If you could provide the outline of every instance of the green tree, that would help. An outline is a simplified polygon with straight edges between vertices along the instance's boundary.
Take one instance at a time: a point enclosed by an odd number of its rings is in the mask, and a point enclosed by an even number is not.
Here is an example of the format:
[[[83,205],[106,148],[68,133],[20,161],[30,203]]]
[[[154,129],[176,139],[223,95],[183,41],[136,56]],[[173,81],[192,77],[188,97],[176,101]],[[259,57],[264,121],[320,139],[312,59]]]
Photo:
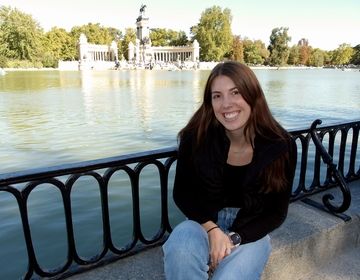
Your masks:
[[[244,47],[244,61],[248,64],[256,65],[259,64],[263,64],[269,55],[269,52],[266,50],[265,45],[261,40],[257,40],[253,41],[248,39],[244,39],[243,43]]]
[[[43,62],[44,66],[53,67],[57,67],[57,62],[60,60],[68,61],[69,60],[74,60],[78,57],[78,52],[73,40],[71,36],[65,29],[61,28],[53,27],[50,31],[46,33],[43,42],[45,52],[43,56]]]
[[[3,32],[1,28],[0,29],[0,67],[5,68],[3,67],[7,67],[7,60],[8,60],[6,56],[6,51],[7,51],[5,42],[3,38]]]
[[[332,64],[335,65],[344,65],[349,63],[354,53],[354,49],[348,44],[341,44],[338,48],[334,50],[332,58]]]
[[[353,48],[354,52],[354,53],[351,59],[350,63],[357,65],[360,65],[360,44],[358,45]]]
[[[287,63],[290,65],[299,65],[300,59],[300,46],[297,45],[293,45],[289,50],[289,55]]]
[[[261,55],[261,60],[258,61],[257,64],[263,64],[269,57],[270,53],[267,48],[266,49],[265,43],[260,40],[255,40],[254,43],[256,47],[256,49],[259,53],[260,57]]]
[[[267,49],[271,52],[270,53],[269,61],[271,65],[276,65],[278,66],[285,65],[288,59],[289,54],[289,50],[288,43],[290,42],[291,38],[288,34],[288,28],[286,27],[282,27],[278,28],[274,28],[272,31],[270,38],[270,43]]]
[[[223,10],[218,6],[214,6],[203,11],[199,22],[196,26],[191,27],[191,34],[193,35],[193,39],[196,39],[199,43],[201,49],[200,56],[200,60],[205,61],[220,61],[226,56],[230,54],[231,49],[233,42],[233,38],[231,30],[231,23],[232,19],[231,12],[227,7]]]
[[[70,44],[72,45],[69,48],[73,51],[73,47],[77,51],[80,34],[83,33],[87,38],[88,42],[92,44],[109,45],[114,41],[117,43],[118,49],[119,58],[122,52],[122,48],[120,41],[122,37],[122,33],[120,30],[110,27],[104,27],[97,23],[96,24],[92,23],[88,23],[87,25],[77,26],[73,27],[70,32],[71,40]],[[76,54],[76,59],[78,59],[78,54]]]
[[[95,23],[88,23],[87,25],[77,26],[73,27],[71,30],[71,35],[78,40],[82,32],[87,38],[89,43],[106,45],[110,45],[112,41],[117,40],[121,37],[121,31],[118,30],[113,28],[104,27],[102,26],[98,23],[94,24]]]
[[[0,11],[0,20],[1,46],[0,48],[2,55],[10,59],[27,60],[32,62],[39,61],[40,58],[43,51],[42,46],[43,31],[39,24],[33,19],[31,15],[26,14],[16,9],[9,7],[1,6]]]
[[[333,50],[331,51],[324,51],[324,65],[331,65],[332,63],[332,59],[334,51]]]
[[[111,36],[116,43],[118,51],[118,58],[121,58],[122,56],[122,47],[121,43],[122,41],[123,35],[121,30],[115,28],[109,27],[108,30]]]
[[[167,30],[168,29],[162,28],[155,28],[151,30],[150,35],[152,46],[169,46],[170,44],[171,39]]]
[[[189,41],[187,36],[185,32],[186,31],[178,31],[180,32],[175,31],[175,35],[172,39],[170,43],[171,46],[184,46],[189,44]]]
[[[120,41],[123,36],[122,31],[118,29],[112,27],[108,27],[107,29],[111,37],[115,41]]]
[[[156,28],[151,30],[150,35],[152,46],[179,46],[186,45],[188,44],[188,40],[186,35],[184,31],[175,31],[170,29],[160,28]]]
[[[237,35],[233,37],[232,52],[231,50],[230,57],[231,59],[239,62],[244,63],[244,48],[243,43],[240,36]]]
[[[312,66],[319,67],[324,66],[325,58],[325,52],[320,49],[316,48],[314,49],[312,49],[309,59],[309,65]]]
[[[121,42],[121,51],[125,59],[128,60],[128,46],[131,41],[135,46],[136,40],[136,30],[133,28],[126,28],[125,30],[125,34]]]

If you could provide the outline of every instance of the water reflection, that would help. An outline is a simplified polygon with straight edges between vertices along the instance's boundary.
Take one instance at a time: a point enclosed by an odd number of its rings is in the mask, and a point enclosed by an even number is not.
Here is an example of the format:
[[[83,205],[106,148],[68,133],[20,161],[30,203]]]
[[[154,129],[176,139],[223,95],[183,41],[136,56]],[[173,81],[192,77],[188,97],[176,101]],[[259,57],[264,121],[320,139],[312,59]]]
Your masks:
[[[130,85],[131,100],[135,110],[131,117],[132,120],[138,120],[139,124],[133,123],[133,125],[139,125],[145,134],[152,130],[151,125],[151,117],[154,116],[155,118],[161,116],[161,112],[156,110],[154,106],[154,99],[157,95],[156,88],[161,88],[161,83],[155,87],[155,82],[153,78],[152,71],[141,70],[131,72],[130,80],[134,81],[134,83]]]
[[[44,71],[10,72],[0,78],[0,129],[1,139],[0,152],[5,160],[0,172],[10,171],[106,157],[116,155],[176,145],[176,134],[186,123],[202,101],[203,89],[210,71],[154,71],[140,70],[136,71]],[[271,109],[283,125],[290,129],[309,126],[315,118],[323,118],[324,124],[360,118],[360,85],[359,72],[318,69],[305,70],[254,70],[263,88]]]

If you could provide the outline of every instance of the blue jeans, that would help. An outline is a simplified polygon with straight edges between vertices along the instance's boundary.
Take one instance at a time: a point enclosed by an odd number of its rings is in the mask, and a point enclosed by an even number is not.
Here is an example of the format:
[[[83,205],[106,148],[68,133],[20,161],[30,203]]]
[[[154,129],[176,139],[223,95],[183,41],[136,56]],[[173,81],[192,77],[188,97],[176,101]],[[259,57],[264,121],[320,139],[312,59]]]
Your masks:
[[[177,225],[166,242],[163,246],[164,258],[164,267],[166,279],[171,280],[192,280],[209,279],[208,269],[209,271],[209,242],[207,233],[200,224],[191,220],[187,220]],[[251,280],[260,279],[265,266],[271,251],[270,237],[268,235],[263,238],[254,242],[241,245],[233,250],[231,254],[224,258],[219,264],[210,278],[213,280]],[[218,212],[218,224],[223,231],[227,232],[236,216],[238,208],[225,208]]]

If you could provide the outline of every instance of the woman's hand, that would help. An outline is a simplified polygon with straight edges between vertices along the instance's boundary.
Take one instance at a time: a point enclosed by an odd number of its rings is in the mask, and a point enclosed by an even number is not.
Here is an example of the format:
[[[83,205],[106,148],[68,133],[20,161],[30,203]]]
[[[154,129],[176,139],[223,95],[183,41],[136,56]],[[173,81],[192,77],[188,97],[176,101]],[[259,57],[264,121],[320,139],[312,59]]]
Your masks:
[[[219,228],[215,228],[208,233],[210,245],[210,270],[214,270],[222,259],[231,254],[231,251],[234,246],[230,240],[227,234],[226,234]]]

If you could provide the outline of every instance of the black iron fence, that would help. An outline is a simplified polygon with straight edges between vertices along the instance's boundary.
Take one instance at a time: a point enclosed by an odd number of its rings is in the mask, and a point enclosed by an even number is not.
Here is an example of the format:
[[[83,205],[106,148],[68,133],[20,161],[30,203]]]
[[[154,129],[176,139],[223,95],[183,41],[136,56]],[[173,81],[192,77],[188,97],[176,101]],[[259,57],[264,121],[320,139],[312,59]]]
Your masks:
[[[23,275],[23,279],[49,278],[54,279],[62,279],[74,274],[111,262],[138,252],[141,250],[161,244],[172,230],[169,218],[169,193],[170,169],[175,167],[177,154],[176,148],[163,149],[103,159],[34,170],[10,173],[0,175],[0,194],[5,192],[11,196],[16,202],[21,223],[28,261],[27,271]],[[338,187],[342,195],[342,201],[332,202],[332,195],[324,194],[322,207],[333,213],[341,213],[348,209],[351,202],[351,194],[345,183],[350,181],[360,179],[359,135],[360,121],[316,128],[320,121],[315,121],[310,129],[296,130],[291,132],[297,143],[298,151],[298,163],[291,201],[302,200],[309,203],[308,196]],[[30,194],[45,184],[53,185],[62,201],[66,232],[66,258],[61,266],[54,268],[44,268],[39,262],[33,239],[33,234],[28,206],[28,201]],[[100,210],[102,233],[102,247],[100,251],[90,258],[84,258],[79,254],[74,231],[73,208],[71,197],[74,184],[83,176],[92,177],[100,194]],[[127,218],[133,221],[132,237],[125,246],[120,247],[115,244],[113,233],[111,229],[111,215],[109,209],[109,181],[119,170],[128,176],[131,187],[131,201],[132,209]],[[155,235],[150,238],[144,236],[140,211],[140,180],[143,169],[150,165],[158,170],[160,197],[160,225]]]

